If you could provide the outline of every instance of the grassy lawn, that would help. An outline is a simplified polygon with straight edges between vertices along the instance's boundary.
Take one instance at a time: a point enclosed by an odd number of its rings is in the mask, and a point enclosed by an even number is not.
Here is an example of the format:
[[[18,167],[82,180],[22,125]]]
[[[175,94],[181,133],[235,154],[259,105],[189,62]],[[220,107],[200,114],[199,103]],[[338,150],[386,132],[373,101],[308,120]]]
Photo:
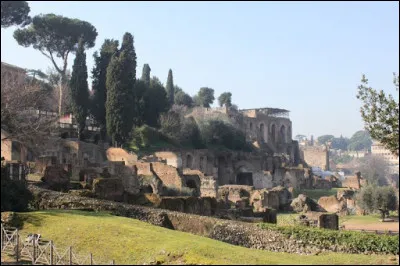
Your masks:
[[[311,256],[271,252],[244,248],[202,237],[154,226],[134,219],[113,216],[106,213],[98,213],[78,211],[64,211],[58,210],[24,213],[20,215],[26,220],[20,234],[25,235],[29,233],[41,233],[43,240],[53,240],[57,247],[66,247],[70,245],[83,256],[92,252],[95,262],[107,262],[114,259],[117,264],[143,264],[157,261],[162,264],[232,264],[236,265],[245,264],[351,264],[396,264],[393,256],[362,255],[331,253],[322,254]]]

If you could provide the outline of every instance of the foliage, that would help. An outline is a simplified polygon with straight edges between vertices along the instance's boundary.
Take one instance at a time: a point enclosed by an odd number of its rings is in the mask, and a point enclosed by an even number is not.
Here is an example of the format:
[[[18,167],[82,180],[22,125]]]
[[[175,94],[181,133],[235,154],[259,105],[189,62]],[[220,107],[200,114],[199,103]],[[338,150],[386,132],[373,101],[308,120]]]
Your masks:
[[[277,231],[285,235],[289,238],[290,237],[303,241],[305,244],[310,243],[318,245],[322,249],[324,248],[329,249],[333,246],[338,246],[346,249],[347,252],[352,253],[375,252],[393,254],[399,254],[399,244],[398,246],[399,236],[382,235],[365,233],[360,232],[342,231],[311,228],[298,226],[282,227],[264,223],[259,225],[259,228]]]
[[[173,70],[169,69],[167,82],[166,87],[167,96],[170,107],[171,106],[174,104],[175,88],[173,84],[173,76],[172,71]]]
[[[232,125],[225,122],[221,120],[214,119],[210,119],[200,124],[199,126],[203,141],[208,147],[213,146],[223,146],[229,149],[235,150],[239,150],[250,151],[250,147],[246,141],[243,133]]]
[[[106,101],[107,97],[106,82],[107,68],[111,60],[113,54],[114,54],[118,51],[119,41],[111,39],[106,39],[103,44],[100,50],[100,54],[97,52],[94,53],[94,66],[92,70],[92,84],[93,96],[91,100],[91,113],[99,126],[102,138],[104,140],[106,136]]]
[[[346,150],[347,150],[348,145],[350,141],[348,138],[343,138],[345,137],[341,136],[338,138],[334,137],[331,141],[331,148],[335,149]]]
[[[79,254],[86,254],[93,253],[93,257],[96,262],[115,260],[116,264],[136,265],[151,264],[193,264],[213,265],[224,264],[251,264],[256,265],[275,264],[298,264],[298,263],[319,265],[332,264],[340,265],[347,264],[351,265],[355,263],[380,265],[389,263],[396,264],[391,261],[389,256],[377,255],[350,254],[336,253],[322,253],[317,256],[301,256],[297,254],[285,254],[283,257],[281,253],[252,249],[231,245],[223,242],[178,231],[155,226],[135,219],[113,216],[103,212],[88,212],[72,210],[53,210],[45,211],[24,213],[20,214],[25,221],[21,234],[25,235],[32,232],[39,232],[47,239],[53,240],[56,245],[73,246]]]
[[[86,62],[86,54],[84,50],[83,43],[81,40],[78,45],[78,49],[76,55],[73,66],[72,74],[70,82],[72,105],[73,114],[76,120],[78,127],[78,138],[82,141],[82,132],[84,131],[86,124],[86,118],[88,113],[89,97],[89,91],[87,79],[88,77]]]
[[[79,40],[82,39],[85,49],[92,48],[95,44],[95,40],[98,34],[94,26],[87,22],[77,19],[73,19],[53,14],[42,14],[34,17],[29,27],[22,29],[17,29],[14,33],[14,37],[20,46],[28,47],[32,46],[34,49],[38,50],[45,56],[50,59],[58,73],[61,74],[61,84],[63,85],[67,83],[66,74],[67,70],[68,54],[76,52]],[[60,85],[60,90],[59,113],[62,114],[62,88]],[[63,61],[62,66],[57,65],[55,61],[55,57],[60,57]]]
[[[378,140],[388,149],[395,154],[399,156],[399,102],[395,100],[391,94],[386,95],[383,90],[378,91],[368,86],[368,80],[363,74],[361,84],[358,88],[357,98],[361,100],[363,104],[360,109],[361,115],[365,123],[365,127],[374,139]],[[393,82],[397,91],[399,88],[399,76],[394,73],[394,80]]]
[[[200,106],[209,108],[210,106],[214,101],[215,100],[214,95],[214,90],[210,88],[206,87],[201,87],[198,93],[198,94],[193,97],[193,101],[196,106]]]
[[[370,150],[372,142],[370,134],[369,135],[368,131],[362,130],[355,132],[349,141],[348,148],[350,150],[360,151],[361,150]]]
[[[181,90],[182,91],[175,92],[174,103],[177,105],[184,105],[188,107],[191,107],[193,104],[193,100],[191,96],[186,93]]]
[[[343,164],[348,163],[353,160],[353,156],[350,156],[349,154],[345,154],[341,156],[335,156],[337,155],[332,156],[332,159],[335,164]]]
[[[15,25],[19,25],[24,26],[30,23],[31,22],[31,18],[29,16],[30,8],[27,2],[25,1],[1,1],[1,26],[2,28],[6,28]]]
[[[361,172],[362,177],[368,181],[368,183],[378,185],[380,186],[387,185],[387,178],[389,175],[389,167],[386,162],[385,159],[379,156],[375,156],[371,155],[372,156],[365,157],[360,159],[359,171]]]
[[[232,105],[231,96],[232,98],[232,93],[228,92],[226,92],[222,93],[218,98],[218,101],[221,108],[224,105],[228,106],[226,107],[231,107]]]
[[[397,198],[396,193],[391,186],[380,187],[373,185],[368,185],[370,186],[362,187],[356,196],[356,200],[359,206],[364,209],[371,212],[378,211],[380,212],[383,220],[390,210],[396,210],[397,206]]]
[[[6,171],[6,167],[2,165],[1,168],[1,212],[6,211],[24,211],[28,210],[30,201],[33,199],[33,195],[27,188],[25,182],[21,181],[10,180],[7,176]]]
[[[144,64],[142,72],[142,75],[141,80],[148,86],[150,86],[150,75],[151,69],[149,65],[150,64]]]
[[[304,135],[300,134],[299,134],[295,136],[294,139],[295,140],[300,141],[302,141],[308,138]]]
[[[187,147],[200,148],[204,147],[198,126],[196,122],[193,117],[185,118],[183,115],[184,111],[179,109],[174,105],[172,109],[166,113],[162,114],[160,118],[161,126],[161,132],[174,140],[182,145]],[[173,110],[177,108],[179,110]]]
[[[165,113],[164,113],[160,116],[160,120],[161,132],[166,135],[170,137],[175,139],[179,139],[180,137],[180,132],[182,125],[182,121],[184,118],[178,113],[172,110],[169,111]]]
[[[136,70],[136,55],[133,43],[133,36],[129,33],[125,33],[123,39],[120,51],[113,55],[110,63],[107,69],[106,87],[107,89],[106,112],[106,118],[107,132],[115,146],[121,145],[127,141],[134,122],[133,115],[134,117],[134,89]]]
[[[46,87],[42,87],[42,81],[34,80],[30,77],[27,78],[24,74],[14,71],[10,71],[2,67],[1,72],[1,129],[6,131],[5,135],[2,134],[2,141],[6,139],[11,139],[20,143],[30,148],[34,148],[33,152],[43,147],[41,141],[45,141],[49,136],[49,134],[54,128],[57,117],[32,115],[31,111],[43,107],[47,107],[47,102],[51,101],[51,95]]]
[[[332,135],[321,135],[323,136],[319,136],[317,139],[318,143],[322,145],[327,143],[327,142],[332,140],[335,137]]]
[[[159,127],[159,117],[161,113],[167,111],[169,105],[166,91],[161,83],[157,77],[152,77],[150,83],[150,87],[145,91],[143,96],[144,100],[144,120],[147,125],[154,127]]]
[[[160,133],[154,128],[150,127],[146,125],[142,125],[144,126],[134,128],[132,132],[132,137],[131,144],[139,148],[146,148],[150,147],[152,143],[155,143],[160,140]]]

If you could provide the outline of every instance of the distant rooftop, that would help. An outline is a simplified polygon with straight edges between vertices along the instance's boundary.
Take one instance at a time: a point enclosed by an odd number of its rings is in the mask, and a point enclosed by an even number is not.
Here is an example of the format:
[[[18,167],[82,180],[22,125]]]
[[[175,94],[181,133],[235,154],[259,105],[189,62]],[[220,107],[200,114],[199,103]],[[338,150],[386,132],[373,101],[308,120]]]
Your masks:
[[[238,110],[241,111],[247,111],[251,110],[262,111],[267,111],[272,114],[277,113],[281,113],[290,112],[289,110],[277,108],[263,107],[265,108],[258,108],[242,109]]]

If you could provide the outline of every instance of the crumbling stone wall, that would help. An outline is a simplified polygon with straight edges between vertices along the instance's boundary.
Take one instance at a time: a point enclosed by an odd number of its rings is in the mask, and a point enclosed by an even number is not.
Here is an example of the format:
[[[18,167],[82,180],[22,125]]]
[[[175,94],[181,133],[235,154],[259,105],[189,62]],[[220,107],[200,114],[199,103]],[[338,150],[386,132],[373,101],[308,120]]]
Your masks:
[[[321,228],[336,230],[340,229],[339,228],[339,220],[338,215],[334,214],[321,214],[318,219],[318,227]]]
[[[115,148],[111,147],[113,148],[108,148],[106,152],[107,160],[110,161],[124,161],[126,166],[133,166],[138,161],[138,157],[137,155],[133,153],[129,153],[125,150],[121,148]]]
[[[40,209],[92,209],[98,211],[109,211],[116,215],[137,219],[154,225],[207,237],[235,245],[252,248],[280,252],[285,252],[301,254],[314,254],[322,251],[317,243],[305,243],[294,238],[291,238],[271,229],[261,229],[255,224],[229,220],[224,220],[211,217],[199,216],[194,214],[190,214],[127,204],[104,200],[82,197],[41,189],[35,186],[29,185],[29,189],[33,192],[36,200],[35,206]],[[328,251],[351,252],[348,247],[332,245],[326,248]]]
[[[329,180],[322,178],[318,176],[314,176],[313,179],[313,188],[318,189],[326,189],[328,190],[332,188],[332,182]]]
[[[174,167],[163,163],[157,162],[153,162],[155,163],[151,163],[152,168],[154,172],[161,180],[165,186],[174,186],[177,188],[182,188],[183,185],[182,180],[183,179],[177,168]]]
[[[111,200],[116,201],[122,201],[123,197],[124,187],[122,183],[122,180],[118,178],[97,178],[93,180],[93,188],[92,190],[95,195],[100,198],[103,199]]]
[[[197,170],[193,170],[186,168],[187,169],[183,169],[183,173],[184,183],[187,187],[189,179],[190,180],[195,180],[197,186],[198,183],[199,192],[201,197],[216,197],[217,195],[217,183],[213,176],[207,176],[202,172]]]
[[[300,156],[307,164],[308,165],[314,167],[319,167],[324,170],[330,169],[329,168],[329,156],[328,152],[325,147],[311,146],[300,147]]]
[[[343,205],[347,203],[345,201],[340,202],[336,197],[335,195],[331,196],[328,196],[322,197],[318,200],[318,204],[324,209],[328,212],[337,213],[342,211],[346,209],[346,207],[347,206]]]
[[[182,169],[182,161],[181,154],[177,152],[156,152],[155,155],[156,157],[161,158],[161,159],[166,161],[166,164],[174,167],[180,169]]]

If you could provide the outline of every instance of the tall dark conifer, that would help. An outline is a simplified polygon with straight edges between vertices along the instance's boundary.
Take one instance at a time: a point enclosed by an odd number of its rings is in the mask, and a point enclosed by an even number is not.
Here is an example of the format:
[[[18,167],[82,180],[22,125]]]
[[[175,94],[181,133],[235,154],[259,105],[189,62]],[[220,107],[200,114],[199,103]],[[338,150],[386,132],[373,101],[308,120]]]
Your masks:
[[[71,98],[72,111],[77,123],[78,127],[78,138],[82,140],[82,133],[85,128],[86,118],[88,113],[89,97],[88,83],[87,80],[88,76],[86,62],[86,54],[84,50],[84,45],[81,39],[78,44],[78,48],[72,69],[72,73],[70,82]]]
[[[166,87],[167,95],[170,106],[172,106],[174,104],[174,100],[175,88],[173,84],[173,76],[171,68],[168,73],[168,77]]]
[[[106,85],[107,91],[106,110],[107,132],[112,139],[114,146],[121,146],[127,141],[134,122],[135,87],[136,75],[136,53],[135,53],[133,37],[130,33],[125,33],[123,39],[120,51],[112,57],[111,61],[107,69],[107,76]]]
[[[91,113],[98,124],[99,125],[102,139],[104,140],[106,136],[106,101],[107,95],[106,84],[107,68],[111,60],[112,55],[118,51],[119,42],[115,40],[106,39],[103,44],[100,50],[100,55],[96,51],[94,55],[95,65],[92,71],[92,87],[94,94],[91,103]]]
[[[148,86],[150,86],[150,75],[151,69],[149,65],[150,64],[144,64],[142,74],[141,80]]]

